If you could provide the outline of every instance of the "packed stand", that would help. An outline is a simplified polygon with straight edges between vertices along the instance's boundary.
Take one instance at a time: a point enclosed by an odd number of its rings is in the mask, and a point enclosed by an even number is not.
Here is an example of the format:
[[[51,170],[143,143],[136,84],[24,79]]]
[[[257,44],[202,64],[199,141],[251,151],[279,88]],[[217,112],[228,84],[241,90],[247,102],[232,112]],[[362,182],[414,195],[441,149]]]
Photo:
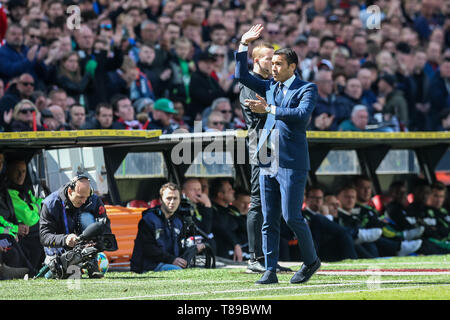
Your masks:
[[[262,23],[265,28],[262,39],[273,44],[274,49],[289,46],[295,50],[300,60],[297,72],[303,80],[315,82],[318,87],[319,99],[309,125],[310,130],[383,131],[448,131],[450,127],[450,18],[450,4],[433,0],[415,1],[352,1],[346,0],[274,1],[270,0],[234,1],[125,0],[117,1],[94,0],[3,0],[0,15],[0,125],[2,131],[70,130],[89,129],[161,129],[165,134],[178,130],[194,132],[194,121],[201,121],[203,131],[223,131],[229,129],[246,129],[238,98],[240,88],[234,77],[234,53],[242,33],[252,25]],[[66,9],[73,4],[78,5],[81,13],[79,26],[71,27],[75,21]],[[369,8],[371,4],[380,7],[380,21]]]

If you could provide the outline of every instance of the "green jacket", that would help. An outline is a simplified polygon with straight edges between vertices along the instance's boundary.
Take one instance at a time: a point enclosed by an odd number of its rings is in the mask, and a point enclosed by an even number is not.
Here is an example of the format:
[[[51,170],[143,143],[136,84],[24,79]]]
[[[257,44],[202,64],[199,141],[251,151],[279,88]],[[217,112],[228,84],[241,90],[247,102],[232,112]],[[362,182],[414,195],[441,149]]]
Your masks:
[[[20,197],[18,190],[12,189],[8,189],[8,192],[11,198],[13,205],[15,214],[18,222],[24,224],[28,226],[32,226],[38,223],[40,217],[39,214],[41,206],[43,200],[42,198],[38,198],[33,195],[31,191],[28,191],[28,195],[31,203],[28,203]]]
[[[18,225],[16,225],[6,220],[1,216],[0,217],[0,234],[4,234],[13,236],[15,238],[17,235],[18,229]]]

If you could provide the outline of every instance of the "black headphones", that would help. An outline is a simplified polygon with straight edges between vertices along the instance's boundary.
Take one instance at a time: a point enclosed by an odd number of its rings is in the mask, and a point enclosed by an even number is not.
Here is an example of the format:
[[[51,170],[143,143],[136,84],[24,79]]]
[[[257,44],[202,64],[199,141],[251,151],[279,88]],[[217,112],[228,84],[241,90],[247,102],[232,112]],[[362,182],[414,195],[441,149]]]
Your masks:
[[[83,179],[87,179],[89,182],[90,185],[90,180],[88,175],[84,174],[77,174],[71,181],[69,185],[69,188],[70,186],[71,190],[75,190],[76,184],[76,182]],[[93,191],[91,184],[90,187],[90,195],[88,196],[92,196],[94,192]]]

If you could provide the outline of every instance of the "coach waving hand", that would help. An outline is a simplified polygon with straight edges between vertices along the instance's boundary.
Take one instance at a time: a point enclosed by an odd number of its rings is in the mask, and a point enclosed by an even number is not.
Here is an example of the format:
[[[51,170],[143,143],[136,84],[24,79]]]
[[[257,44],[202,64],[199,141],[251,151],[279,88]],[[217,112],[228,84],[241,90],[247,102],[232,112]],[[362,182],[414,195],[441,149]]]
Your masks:
[[[249,108],[256,113],[267,113],[267,119],[256,149],[259,162],[261,167],[260,182],[262,209],[264,219],[262,229],[262,243],[266,269],[262,277],[256,284],[268,284],[277,283],[276,269],[279,253],[280,225],[280,214],[298,238],[303,266],[291,279],[291,283],[304,283],[320,268],[320,261],[316,252],[310,230],[301,213],[307,174],[310,169],[308,146],[306,136],[306,128],[318,97],[316,84],[303,81],[295,74],[298,63],[296,52],[289,48],[285,48],[275,51],[272,60],[272,79],[266,80],[258,79],[249,73],[247,64],[248,44],[259,38],[263,29],[262,25],[254,25],[242,37],[236,57],[235,77],[243,84],[258,93],[257,100],[247,100]],[[269,161],[264,160],[262,155],[270,155]]]

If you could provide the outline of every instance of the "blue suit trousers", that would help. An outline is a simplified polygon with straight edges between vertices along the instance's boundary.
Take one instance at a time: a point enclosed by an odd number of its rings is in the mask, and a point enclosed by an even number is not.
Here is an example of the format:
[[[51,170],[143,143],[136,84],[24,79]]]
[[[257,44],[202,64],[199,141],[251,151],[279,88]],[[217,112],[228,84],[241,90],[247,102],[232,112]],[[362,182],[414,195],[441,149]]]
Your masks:
[[[260,174],[260,183],[262,210],[263,214],[262,238],[262,244],[265,261],[266,269],[270,271],[276,272],[276,266],[278,262],[279,254],[280,224],[281,215],[297,237],[300,249],[300,256],[303,262],[307,265],[313,264],[317,258],[317,254],[314,245],[310,229],[301,213],[307,177],[307,170],[288,169],[279,167],[277,173],[273,175]]]

